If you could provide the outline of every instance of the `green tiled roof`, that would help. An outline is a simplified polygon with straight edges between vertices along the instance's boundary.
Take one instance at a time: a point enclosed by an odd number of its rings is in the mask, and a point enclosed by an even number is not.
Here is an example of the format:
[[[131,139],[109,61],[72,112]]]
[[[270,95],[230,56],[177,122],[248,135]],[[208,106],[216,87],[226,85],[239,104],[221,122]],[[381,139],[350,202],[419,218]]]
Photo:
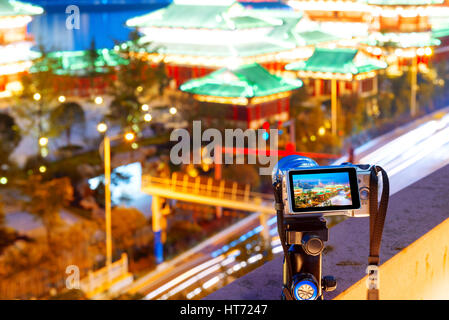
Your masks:
[[[195,2],[188,3],[176,1],[166,7],[155,11],[148,14],[130,19],[126,23],[128,27],[158,27],[181,28],[212,29],[230,29],[228,30],[264,27],[273,25],[262,17],[251,14],[251,10],[246,10],[243,6],[238,3],[233,1],[217,2],[209,1],[201,3]]]
[[[52,52],[48,54],[48,60],[54,63],[52,67],[55,73],[61,75],[82,75],[86,73],[90,65],[90,58],[89,56],[90,52],[86,50],[87,51],[62,51]],[[96,51],[96,58],[94,62],[95,68],[95,72],[101,73],[106,72],[108,67],[112,67],[128,63],[127,61],[119,56],[114,50],[100,49]],[[47,61],[36,62],[32,67],[30,71],[35,72],[39,70],[44,70],[49,67],[44,64],[49,62]]]
[[[261,97],[283,92],[290,91],[301,87],[303,83],[299,80],[294,80],[282,78],[274,75],[270,73],[264,68],[258,64],[254,63],[240,67],[234,70],[225,68],[221,69],[201,78],[190,80],[179,87],[182,91],[200,95],[235,98],[246,98]]]
[[[298,38],[302,41],[303,41],[303,45],[314,45],[320,43],[334,41],[342,39],[334,35],[317,30],[313,30],[315,31],[306,31],[298,33],[297,34]]]
[[[229,45],[225,44],[219,45],[215,45],[184,43],[170,43],[154,42],[149,45],[147,49],[150,52],[156,52],[162,54],[173,54],[197,56],[212,57],[246,57],[263,54],[277,52],[286,50],[286,48],[278,44],[267,41],[263,42],[254,42],[248,41],[248,43],[241,43]]]
[[[446,27],[435,29],[432,30],[432,36],[436,38],[440,38],[449,36],[449,26],[446,26]]]
[[[444,2],[444,0],[367,0],[367,3],[371,5],[388,6],[410,6],[429,5],[440,4]]]
[[[332,49],[316,48],[312,56],[307,61],[303,61],[292,63],[286,66],[286,70],[318,72],[326,72],[344,74],[357,74],[385,68],[388,66],[385,63],[377,60],[368,58],[356,59],[358,51],[357,49],[352,49],[340,48]]]
[[[38,15],[43,13],[43,9],[41,7],[18,1],[8,0],[0,0],[0,16],[9,16],[32,15]]]

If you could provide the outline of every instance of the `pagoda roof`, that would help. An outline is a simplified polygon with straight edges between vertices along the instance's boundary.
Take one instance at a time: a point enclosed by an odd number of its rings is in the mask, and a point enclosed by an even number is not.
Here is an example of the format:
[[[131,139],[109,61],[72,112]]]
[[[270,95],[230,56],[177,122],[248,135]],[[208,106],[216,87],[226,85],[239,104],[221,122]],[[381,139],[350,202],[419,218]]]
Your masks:
[[[292,63],[286,66],[286,70],[327,73],[350,74],[355,75],[380,69],[382,69],[387,67],[386,63],[363,56],[358,56],[358,49],[336,48],[334,49],[316,48],[312,56],[307,61],[303,61]]]
[[[191,80],[181,85],[180,89],[185,92],[201,95],[220,97],[241,98],[246,98],[261,97],[289,91],[300,88],[303,81],[283,78],[272,74],[256,63],[245,65],[233,70],[228,68],[223,68],[204,77]]]
[[[298,47],[317,44],[323,42],[336,41],[338,37],[316,30],[299,32],[297,27],[302,17],[302,13],[291,10],[256,10],[246,9],[240,4],[233,0],[216,1],[184,0],[176,0],[169,6],[146,15],[127,20],[127,26],[155,28],[168,28],[166,36],[162,37],[156,32],[144,31],[146,35],[140,41],[148,44],[147,51],[156,53],[202,57],[248,57],[291,50]],[[221,41],[216,37],[217,41],[205,41],[201,34],[195,32],[204,32],[205,30],[237,31],[236,36],[227,36]],[[247,30],[252,29],[256,37],[252,37],[245,34],[240,35],[239,30]]]
[[[9,0],[0,0],[0,16],[21,16],[38,15],[43,13],[45,11],[41,7],[27,3],[19,1]]]
[[[319,43],[329,42],[334,41],[341,39],[338,36],[318,30],[312,30],[310,31],[305,31],[297,33],[296,32],[297,37],[296,38],[298,42],[299,40],[299,44],[308,45],[315,45]]]
[[[91,52],[88,49],[83,51],[56,51],[47,54],[48,60],[38,61],[32,66],[31,71],[34,72],[47,69],[46,63],[49,61],[54,65],[50,66],[54,71],[55,74],[62,75],[84,75],[87,71],[91,64],[90,59]],[[95,72],[102,73],[107,72],[107,68],[125,64],[128,62],[125,59],[121,58],[116,51],[107,49],[99,49],[95,51],[96,55],[94,60]]]
[[[369,5],[388,6],[422,6],[439,4],[444,3],[444,0],[366,0],[366,1]]]
[[[269,27],[278,24],[282,24],[282,21],[278,19],[265,19],[263,15],[252,14],[258,10],[247,10],[238,2],[231,0],[185,1],[177,0],[166,7],[141,16],[129,19],[126,23],[128,27],[147,27],[170,28],[214,29],[228,30]]]
[[[160,54],[167,54],[210,57],[248,57],[291,50],[297,47],[315,45],[319,43],[335,41],[339,39],[339,37],[318,30],[298,32],[294,30],[295,23],[276,27],[265,36],[256,40],[249,39],[245,42],[227,43],[194,43],[195,39],[184,38],[184,42],[152,41],[151,37],[143,37],[139,40],[143,43],[148,43],[147,52],[156,52]]]
[[[286,50],[286,47],[276,43],[267,41],[249,42],[247,43],[225,44],[205,44],[185,43],[163,42],[151,42],[147,48],[148,52],[156,52],[162,54],[191,55],[192,56],[217,57],[246,57],[282,51]]]

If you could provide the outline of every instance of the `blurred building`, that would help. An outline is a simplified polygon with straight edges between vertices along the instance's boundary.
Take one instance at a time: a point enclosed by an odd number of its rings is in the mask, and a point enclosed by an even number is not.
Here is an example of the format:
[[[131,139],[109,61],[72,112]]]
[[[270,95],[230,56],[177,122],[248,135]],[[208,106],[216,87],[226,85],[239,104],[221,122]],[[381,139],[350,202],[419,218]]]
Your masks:
[[[313,53],[313,47],[318,43],[333,43],[339,38],[319,31],[301,28],[302,14],[291,10],[255,10],[247,9],[235,0],[196,1],[188,0],[175,0],[171,5],[142,16],[127,20],[127,26],[136,28],[145,35],[140,41],[149,43],[148,50],[148,60],[153,63],[164,62],[167,66],[167,74],[174,79],[174,85],[178,86],[190,79],[204,76],[222,67],[235,68],[245,64],[258,63],[273,73],[281,74],[286,64],[295,61],[306,59]]]
[[[33,43],[33,38],[27,34],[27,26],[34,15],[38,15],[43,13],[43,8],[18,1],[0,0],[0,97],[7,97],[11,96],[13,92],[21,90],[22,86],[19,80],[20,74],[27,71],[32,65],[31,60],[36,56],[31,50]]]
[[[76,96],[85,97],[105,94],[108,84],[115,79],[115,74],[113,68],[128,62],[125,59],[121,58],[115,50],[103,49],[99,50],[69,51],[55,51],[47,54],[45,58],[36,60],[30,70],[32,73],[41,70],[51,70],[54,75],[54,83],[53,84],[55,91],[68,96]]]
[[[301,80],[285,79],[269,73],[265,68],[256,63],[247,65],[241,66],[235,69],[225,68],[221,69],[206,76],[188,81],[179,88],[185,92],[191,93],[196,100],[200,102],[200,106],[206,110],[212,110],[210,117],[217,117],[217,113],[214,114],[214,110],[219,110],[219,114],[223,117],[220,121],[229,121],[233,126],[245,129],[249,128],[256,129],[262,127],[264,122],[273,123],[277,123],[289,120],[290,99],[291,91],[299,88],[303,85]]]
[[[366,99],[367,107],[371,104],[375,105],[377,104],[375,100],[378,92],[377,77],[377,71],[388,67],[385,62],[369,57],[358,49],[342,48],[335,48],[331,49],[323,48],[316,48],[313,55],[306,61],[301,61],[287,65],[286,69],[296,72],[299,78],[304,80],[308,88],[312,100],[316,100],[320,103],[325,100],[329,100],[332,93],[332,81],[335,81],[335,95],[338,97],[346,95],[357,95],[364,98],[372,98]]]

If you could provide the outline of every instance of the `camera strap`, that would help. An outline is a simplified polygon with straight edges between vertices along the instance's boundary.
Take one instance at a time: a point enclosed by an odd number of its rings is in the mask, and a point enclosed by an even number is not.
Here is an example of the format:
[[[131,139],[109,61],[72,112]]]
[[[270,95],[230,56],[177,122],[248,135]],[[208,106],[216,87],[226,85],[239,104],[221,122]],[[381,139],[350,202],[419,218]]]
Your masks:
[[[385,220],[388,207],[389,195],[389,179],[385,170],[379,166],[372,166],[370,177],[370,191],[369,196],[370,204],[369,208],[370,216],[370,234],[368,268],[367,270],[368,274],[368,283],[367,300],[379,300],[378,273],[378,268],[380,260],[380,255],[381,243]],[[379,171],[382,175],[382,192],[380,202],[380,204],[378,198],[378,189],[379,185],[378,176]]]
[[[286,244],[286,238],[285,227],[283,222],[284,206],[282,199],[282,193],[281,184],[275,184],[274,187],[275,202],[275,206],[277,217],[277,222],[278,232],[281,244],[283,249],[285,262],[287,271],[286,277],[287,279],[287,283],[291,283],[292,277],[292,273],[293,273],[290,259],[288,259],[288,248]],[[294,300],[288,288],[284,287],[283,292],[286,300]]]

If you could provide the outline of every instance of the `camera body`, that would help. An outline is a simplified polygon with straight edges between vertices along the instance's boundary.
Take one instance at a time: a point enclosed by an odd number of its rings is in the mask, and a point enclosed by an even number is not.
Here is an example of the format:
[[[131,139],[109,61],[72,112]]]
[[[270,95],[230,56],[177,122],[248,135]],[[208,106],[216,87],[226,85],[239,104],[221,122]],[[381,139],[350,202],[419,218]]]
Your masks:
[[[340,215],[355,217],[365,217],[369,216],[369,201],[370,187],[371,165],[353,165],[348,163],[338,166],[314,167],[307,168],[293,169],[286,171],[282,178],[282,199],[284,203],[284,218],[301,218]]]
[[[344,163],[338,166],[320,166],[312,159],[296,155],[292,155],[281,159],[273,170],[272,176],[279,237],[281,241],[284,254],[282,299],[291,300],[310,300],[323,299],[323,292],[328,292],[336,289],[337,283],[335,277],[322,275],[322,255],[324,248],[324,243],[329,239],[326,216],[346,215],[352,217],[370,217],[370,200],[371,184],[373,177],[378,171],[376,166],[368,165],[354,165],[350,163]]]

